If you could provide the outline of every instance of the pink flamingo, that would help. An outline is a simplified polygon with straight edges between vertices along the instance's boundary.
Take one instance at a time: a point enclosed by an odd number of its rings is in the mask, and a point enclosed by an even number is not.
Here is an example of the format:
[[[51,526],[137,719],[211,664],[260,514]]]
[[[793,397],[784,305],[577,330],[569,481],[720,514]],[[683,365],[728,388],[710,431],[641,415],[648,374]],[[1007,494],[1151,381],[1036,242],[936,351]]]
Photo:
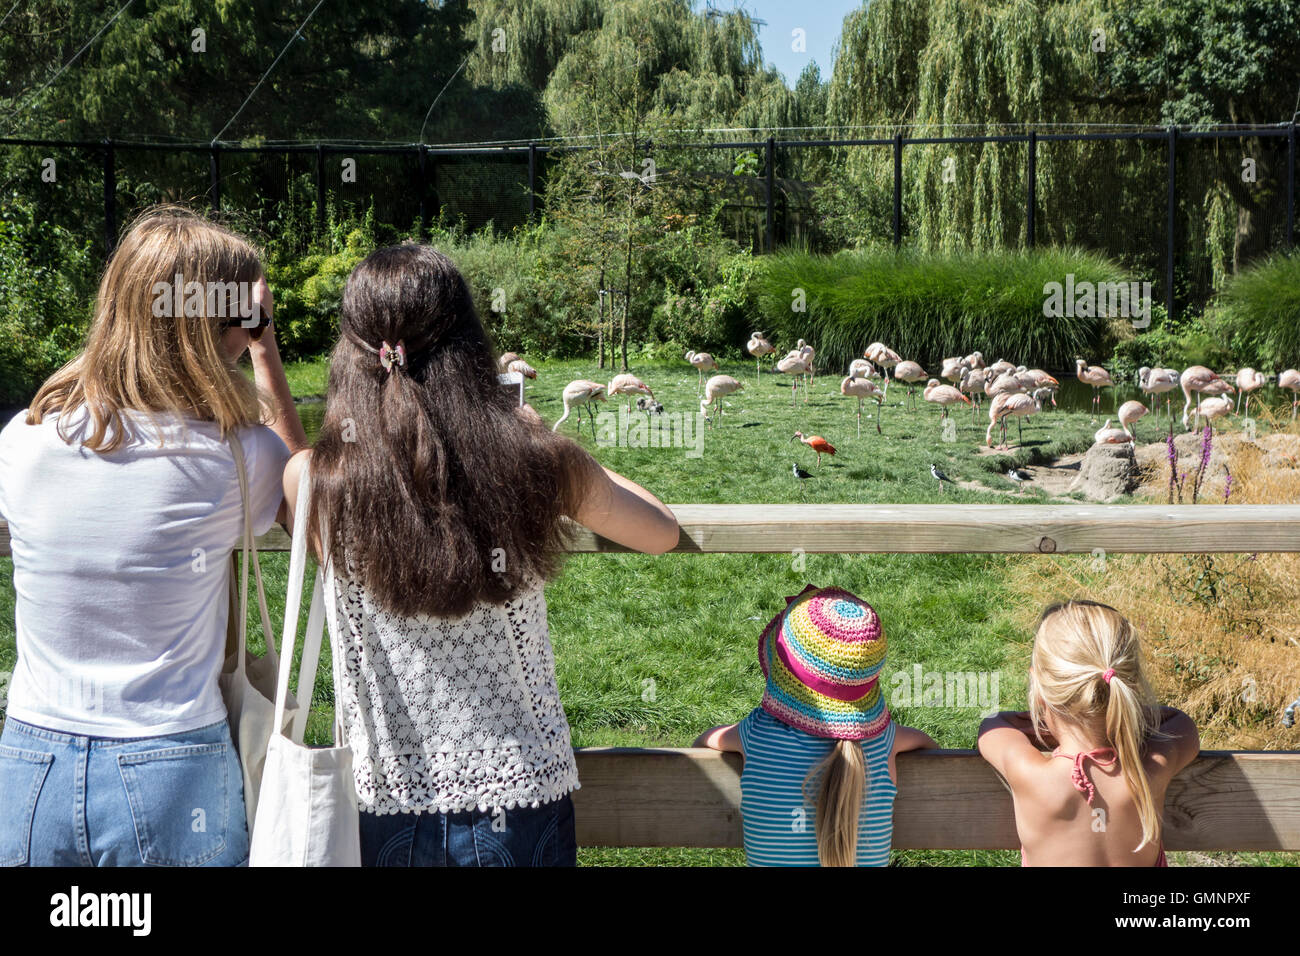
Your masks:
[[[775,347],[767,340],[763,332],[753,332],[746,346],[748,353],[756,358],[756,376],[761,376],[761,358],[776,351]]]
[[[1240,406],[1241,396],[1245,395],[1245,415],[1249,418],[1249,405],[1251,394],[1265,385],[1265,376],[1260,372],[1248,366],[1239,370],[1236,377],[1238,392],[1238,406]]]
[[[882,434],[880,426],[880,416],[883,409],[883,393],[874,383],[863,377],[858,377],[852,374],[842,380],[840,388],[842,395],[858,398],[857,417],[858,435],[860,439],[861,426],[862,403],[865,398],[872,398],[877,401],[878,407],[876,418],[876,423],[878,434]]]
[[[908,385],[908,396],[912,403],[913,410],[915,407],[915,384],[928,378],[928,373],[917,363],[913,361],[903,361],[894,366],[894,378],[904,382]]]
[[[703,398],[700,403],[701,413],[705,415],[707,421],[712,422],[707,413],[708,406],[712,404],[718,407],[719,417],[723,414],[721,402],[722,397],[743,389],[744,385],[732,376],[721,374],[710,377],[705,385]]]
[[[810,365],[810,361],[801,350],[795,350],[790,352],[783,358],[777,362],[776,368],[780,373],[796,376],[806,373]],[[797,376],[792,383],[792,407],[794,407],[798,383]]]
[[[575,380],[565,387],[562,393],[564,413],[553,427],[552,432],[557,431],[560,425],[569,417],[571,409],[576,406],[585,406],[588,411],[593,437],[595,437],[594,416],[591,406],[594,401],[606,401],[605,384],[589,380]],[[580,431],[582,408],[577,407],[578,426]]]
[[[685,359],[699,372],[699,380],[698,389],[702,391],[703,385],[703,371],[708,370],[718,370],[719,367],[713,356],[709,353],[705,352],[688,351],[685,355]]]
[[[1118,410],[1118,418],[1125,431],[1136,440],[1135,423],[1149,412],[1145,404],[1139,401],[1131,400],[1122,404]]]
[[[1076,375],[1079,380],[1091,386],[1095,390],[1092,402],[1092,411],[1094,415],[1099,414],[1101,401],[1100,396],[1100,389],[1104,387],[1113,387],[1114,383],[1109,372],[1100,366],[1088,366],[1085,360],[1080,357],[1076,357]]]
[[[1143,392],[1152,396],[1150,410],[1154,415],[1155,407],[1155,395],[1165,394],[1166,410],[1168,414],[1170,403],[1167,393],[1178,387],[1180,379],[1178,371],[1173,369],[1153,368],[1145,367],[1139,368],[1138,379],[1139,386]]]
[[[1001,426],[1001,443],[998,449],[1006,449],[1006,419],[1013,417],[1017,418],[1019,443],[1023,445],[1023,432],[1021,419],[1037,412],[1041,411],[1041,400],[1023,393],[1003,393],[994,397],[989,412],[990,423],[986,432],[986,444],[992,446],[991,433],[996,424]]]
[[[1220,378],[1216,373],[1204,366],[1195,365],[1186,369],[1180,377],[1180,384],[1186,399],[1182,417],[1182,424],[1189,429],[1199,426],[1201,398],[1203,394],[1220,395],[1233,391],[1233,387]],[[1188,414],[1192,407],[1191,392],[1197,393],[1195,425],[1188,426]]]
[[[538,376],[538,372],[524,360],[520,359],[515,359],[506,366],[506,371],[521,374],[524,378],[535,380]]]
[[[1234,406],[1233,401],[1225,395],[1208,397],[1200,404],[1200,414],[1204,416],[1211,427],[1214,420],[1233,413]]]
[[[956,384],[960,381],[964,371],[970,369],[963,357],[951,357],[942,359],[942,368],[940,377]]]
[[[653,392],[645,383],[630,373],[623,373],[615,376],[609,383],[606,392],[608,396],[618,395],[629,396],[628,407],[629,415],[631,410],[631,396],[646,396],[653,398]]]
[[[941,420],[948,418],[948,407],[958,403],[972,404],[970,399],[954,386],[942,384],[936,379],[931,378],[923,390],[923,398],[928,402],[937,404],[942,408]]]
[[[1296,420],[1297,405],[1300,401],[1300,371],[1293,369],[1287,369],[1280,374],[1278,380],[1278,387],[1293,391],[1292,422]]]
[[[864,357],[868,359],[881,369],[884,381],[884,393],[887,400],[887,395],[890,377],[890,370],[895,368],[902,360],[900,355],[880,342],[873,342],[864,351]]]
[[[1104,426],[1095,433],[1093,441],[1097,444],[1124,444],[1133,442],[1133,437],[1124,428],[1111,428],[1110,419],[1106,419]]]

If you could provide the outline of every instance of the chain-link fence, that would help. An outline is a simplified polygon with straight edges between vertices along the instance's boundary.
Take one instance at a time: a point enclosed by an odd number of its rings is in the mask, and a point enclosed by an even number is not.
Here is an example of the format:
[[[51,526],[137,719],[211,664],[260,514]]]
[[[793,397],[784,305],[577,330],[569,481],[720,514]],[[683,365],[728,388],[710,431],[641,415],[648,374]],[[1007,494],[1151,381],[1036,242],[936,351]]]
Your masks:
[[[1105,132],[1037,132],[955,137],[895,137],[857,140],[760,140],[674,144],[673,155],[704,190],[721,199],[724,228],[741,244],[761,253],[792,244],[828,252],[847,244],[843,234],[831,226],[834,211],[855,225],[854,243],[880,241],[924,249],[1009,249],[1068,244],[1105,254],[1153,286],[1153,295],[1172,312],[1203,305],[1228,274],[1294,242],[1296,127],[1280,126],[1199,131],[1146,129]],[[252,146],[184,145],[6,139],[0,146],[26,152],[7,185],[89,235],[97,219],[103,249],[111,248],[124,221],[154,202],[173,201],[221,211],[258,233],[306,241],[327,218],[370,213],[377,228],[395,233],[423,232],[441,218],[473,231],[489,227],[508,232],[544,209],[547,163],[579,146],[536,143],[503,147],[354,146],[303,144]],[[834,192],[851,180],[855,190]]]

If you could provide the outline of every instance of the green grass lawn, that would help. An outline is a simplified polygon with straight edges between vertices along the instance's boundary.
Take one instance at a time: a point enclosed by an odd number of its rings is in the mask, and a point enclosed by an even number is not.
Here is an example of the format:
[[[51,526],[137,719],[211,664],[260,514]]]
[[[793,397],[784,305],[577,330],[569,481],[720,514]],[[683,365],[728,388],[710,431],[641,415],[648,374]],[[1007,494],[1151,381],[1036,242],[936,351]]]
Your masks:
[[[608,555],[574,555],[546,590],[559,685],[576,746],[625,745],[687,746],[706,727],[743,718],[761,699],[762,679],[754,650],[761,627],[807,583],[846,587],[874,605],[885,623],[890,655],[881,681],[919,665],[926,671],[999,672],[1000,709],[1023,708],[1028,644],[1027,613],[1004,580],[1009,557],[960,555]],[[683,448],[607,447],[594,442],[586,422],[580,437],[573,417],[562,426],[607,466],[643,484],[668,503],[706,502],[1043,502],[1047,497],[1033,487],[1019,492],[1003,475],[1009,464],[1034,462],[1087,448],[1097,426],[1086,413],[1056,411],[1037,416],[1025,427],[1025,444],[1004,456],[977,456],[987,419],[973,424],[968,410],[954,411],[955,433],[942,433],[938,409],[917,399],[917,411],[904,409],[905,388],[892,385],[879,436],[867,406],[859,439],[855,419],[856,401],[839,396],[839,376],[822,376],[791,408],[790,378],[765,372],[757,382],[753,362],[723,368],[747,386],[724,401],[724,413],[704,437],[701,457],[689,457]],[[583,849],[580,860],[585,865],[740,865],[740,850]],[[927,731],[945,748],[972,748],[980,717],[977,708],[893,707],[898,721]],[[536,363],[541,377],[527,386],[527,399],[549,423],[561,415],[560,391],[573,378],[607,381],[613,374],[584,361]],[[668,413],[698,411],[698,374],[683,362],[632,369],[652,387]],[[895,852],[894,863],[906,865],[1016,865],[1014,852]],[[0,568],[0,669],[9,670],[14,658],[11,565],[5,558]],[[308,738],[328,739],[332,698],[328,663],[322,662]],[[291,365],[290,380],[299,396],[321,395],[325,385],[323,362]],[[265,557],[272,621],[281,620],[287,555]],[[813,451],[790,440],[795,430],[824,435],[839,451],[816,467]],[[958,481],[979,481],[989,490],[940,488],[928,471],[932,462]],[[319,423],[319,404],[301,406],[310,432]],[[794,460],[815,476],[802,485],[790,472]],[[255,610],[249,628],[261,637]],[[626,400],[600,406],[611,411]]]

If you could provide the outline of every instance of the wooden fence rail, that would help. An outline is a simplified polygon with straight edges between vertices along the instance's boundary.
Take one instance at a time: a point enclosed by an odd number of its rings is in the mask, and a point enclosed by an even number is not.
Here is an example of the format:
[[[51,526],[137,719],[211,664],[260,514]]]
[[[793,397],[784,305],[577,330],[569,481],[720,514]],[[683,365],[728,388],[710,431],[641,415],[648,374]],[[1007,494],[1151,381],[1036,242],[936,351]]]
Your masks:
[[[579,844],[594,846],[628,846],[741,847],[740,786],[741,756],[702,749],[586,749],[577,750],[580,788],[574,795]],[[1170,783],[1164,810],[1164,842],[1169,850],[1300,851],[1300,752],[1204,752]],[[893,845],[897,849],[1018,849],[1011,797],[994,771],[974,750],[933,750],[901,754],[897,759],[899,793],[895,803]]]
[[[675,553],[981,553],[1067,554],[1300,552],[1300,505],[1018,505],[672,504],[682,530]],[[581,749],[577,758],[582,787],[575,795],[579,843],[584,845],[740,847],[740,756],[696,749]],[[1204,752],[1171,783],[1165,806],[1166,847],[1172,850],[1300,850],[1300,752]],[[990,767],[974,751],[930,751],[899,755],[899,794],[895,808],[894,847],[921,849],[1015,849],[1018,845],[1010,796]],[[576,526],[573,553],[621,552],[627,550]],[[258,540],[262,551],[288,551],[289,537],[279,527]],[[0,556],[11,554],[8,527],[0,521]]]
[[[681,538],[673,553],[789,553],[799,548],[808,553],[1091,553],[1100,548],[1109,553],[1147,553],[1280,552],[1300,551],[1300,505],[1037,505],[928,504],[892,505],[808,504],[671,504],[681,526]],[[627,550],[578,526],[571,550],[575,553],[618,552]],[[290,538],[278,527],[258,540],[261,550],[288,551]],[[11,554],[8,527],[0,521],[0,556]]]

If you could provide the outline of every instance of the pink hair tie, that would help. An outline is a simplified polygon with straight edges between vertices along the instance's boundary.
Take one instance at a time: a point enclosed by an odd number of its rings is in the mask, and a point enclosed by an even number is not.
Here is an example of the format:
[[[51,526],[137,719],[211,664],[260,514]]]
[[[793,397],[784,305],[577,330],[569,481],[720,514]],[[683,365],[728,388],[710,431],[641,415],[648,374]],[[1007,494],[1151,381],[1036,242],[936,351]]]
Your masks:
[[[1113,668],[1107,668],[1103,673],[1102,677],[1105,682],[1109,685],[1113,676],[1114,676],[1115,672]]]
[[[391,374],[394,367],[406,367],[406,355],[403,341],[399,340],[396,346],[390,346],[388,342],[384,341],[379,351],[380,362],[384,369]]]

